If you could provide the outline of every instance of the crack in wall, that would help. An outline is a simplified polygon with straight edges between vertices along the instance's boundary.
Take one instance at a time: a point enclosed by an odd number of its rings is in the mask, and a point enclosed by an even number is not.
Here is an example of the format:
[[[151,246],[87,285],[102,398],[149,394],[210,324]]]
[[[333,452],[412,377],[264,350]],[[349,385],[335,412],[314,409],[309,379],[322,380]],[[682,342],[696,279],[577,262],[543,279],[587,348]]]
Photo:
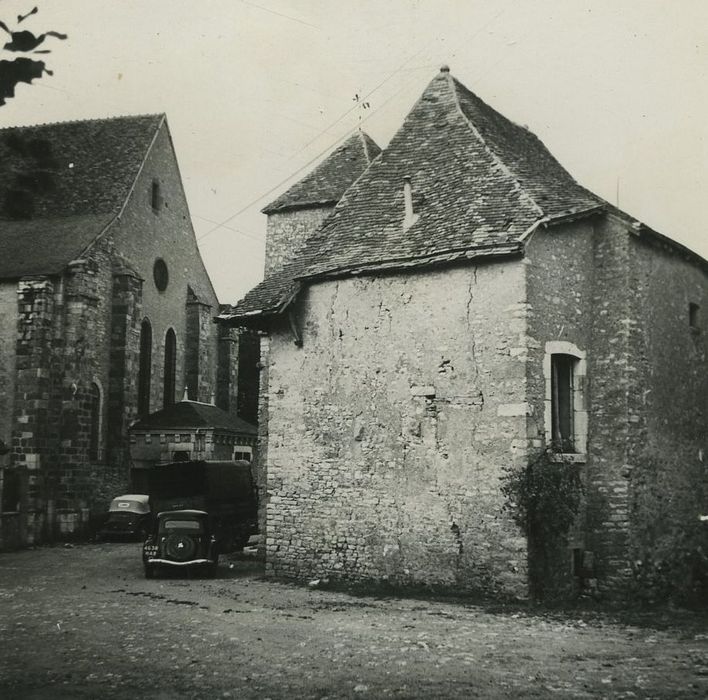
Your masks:
[[[479,375],[479,369],[477,361],[475,335],[472,328],[471,319],[471,308],[474,298],[473,289],[477,284],[477,266],[474,266],[469,280],[468,291],[468,296],[466,306],[466,320],[467,326],[470,331],[471,353],[474,375],[474,381],[477,382]]]

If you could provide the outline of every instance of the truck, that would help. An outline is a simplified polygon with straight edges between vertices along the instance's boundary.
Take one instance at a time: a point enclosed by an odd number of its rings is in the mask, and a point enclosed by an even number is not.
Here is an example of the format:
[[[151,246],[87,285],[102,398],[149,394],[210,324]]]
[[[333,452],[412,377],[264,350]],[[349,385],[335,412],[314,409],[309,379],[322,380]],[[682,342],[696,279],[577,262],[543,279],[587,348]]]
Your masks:
[[[151,511],[155,515],[161,512],[188,509],[208,512],[211,531],[215,533],[221,553],[242,549],[247,543],[250,536],[257,533],[257,494],[250,462],[243,460],[231,461],[182,461],[155,465],[148,469],[133,470],[132,479],[134,491],[148,494]]]

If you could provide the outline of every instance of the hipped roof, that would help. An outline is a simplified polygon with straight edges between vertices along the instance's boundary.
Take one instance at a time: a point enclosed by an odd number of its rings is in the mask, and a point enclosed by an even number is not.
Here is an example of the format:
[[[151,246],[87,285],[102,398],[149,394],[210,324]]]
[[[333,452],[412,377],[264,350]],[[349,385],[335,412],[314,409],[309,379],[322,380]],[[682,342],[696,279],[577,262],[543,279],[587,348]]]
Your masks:
[[[333,205],[339,201],[344,193],[368,166],[381,150],[371,137],[359,130],[338,147],[310,173],[290,187],[286,192],[262,209],[263,213],[269,214],[281,211],[305,207]]]
[[[526,236],[538,225],[594,213],[601,210],[605,202],[578,184],[533,133],[498,113],[451,76],[444,66],[420,97],[389,145],[342,197],[333,212],[300,253],[297,259],[255,287],[222,319],[238,322],[281,311],[306,281],[318,277],[388,269],[409,269],[440,262],[520,253]],[[412,226],[404,228],[404,181],[410,179],[413,209],[418,218]]]
[[[180,429],[199,428],[220,429],[251,436],[257,435],[257,427],[242,419],[233,415],[214,405],[188,400],[183,400],[146,416],[133,425],[130,429],[136,431],[162,429]]]

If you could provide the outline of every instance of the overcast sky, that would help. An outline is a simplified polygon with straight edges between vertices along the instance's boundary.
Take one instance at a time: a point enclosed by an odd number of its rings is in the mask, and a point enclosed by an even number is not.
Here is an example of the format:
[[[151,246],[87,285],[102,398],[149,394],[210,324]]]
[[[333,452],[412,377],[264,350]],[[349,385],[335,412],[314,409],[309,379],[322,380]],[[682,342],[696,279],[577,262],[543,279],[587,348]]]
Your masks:
[[[580,183],[621,207],[651,226],[708,258],[708,1],[697,0],[356,0],[0,0],[0,19],[13,26],[17,15],[39,6],[39,13],[22,24],[36,33],[52,29],[70,34],[68,41],[46,40],[53,52],[45,58],[54,75],[17,88],[16,97],[0,108],[0,126],[133,114],[166,112],[173,138],[201,251],[221,301],[233,303],[262,278],[265,219],[258,211],[359,125],[384,147],[442,63],[449,64],[453,75],[497,110],[536,133]],[[356,94],[371,107],[357,107]]]

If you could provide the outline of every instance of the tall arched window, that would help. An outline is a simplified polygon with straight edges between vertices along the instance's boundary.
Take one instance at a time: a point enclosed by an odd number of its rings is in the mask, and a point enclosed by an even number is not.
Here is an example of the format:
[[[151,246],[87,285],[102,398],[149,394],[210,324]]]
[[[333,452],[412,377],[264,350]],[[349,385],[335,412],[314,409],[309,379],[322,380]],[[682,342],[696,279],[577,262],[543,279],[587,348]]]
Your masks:
[[[163,396],[163,407],[166,408],[174,403],[175,399],[176,371],[176,339],[175,332],[170,328],[167,332],[165,337],[164,358],[164,374],[163,385],[164,389]]]
[[[151,325],[148,319],[144,319],[141,325],[139,365],[138,392],[138,412],[140,416],[148,415],[150,408],[151,363],[152,347],[152,332]]]
[[[100,441],[101,433],[101,390],[97,383],[91,383],[89,394],[89,448],[88,457],[90,461],[95,462],[101,459]]]

